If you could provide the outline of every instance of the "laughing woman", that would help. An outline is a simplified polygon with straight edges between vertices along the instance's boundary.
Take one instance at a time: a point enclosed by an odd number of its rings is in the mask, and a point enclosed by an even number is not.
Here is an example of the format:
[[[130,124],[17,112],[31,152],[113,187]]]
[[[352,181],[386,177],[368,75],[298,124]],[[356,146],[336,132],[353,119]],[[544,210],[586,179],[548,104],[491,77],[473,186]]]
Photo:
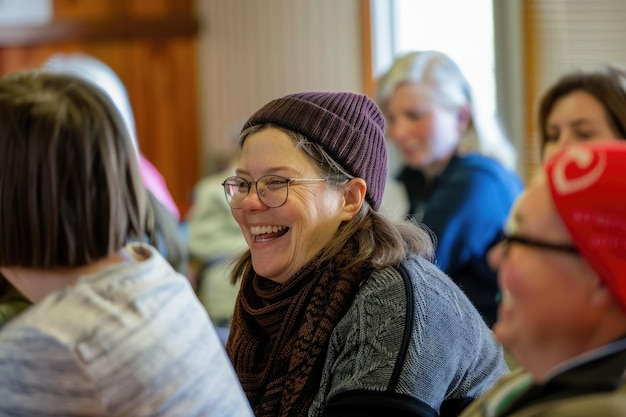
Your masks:
[[[449,278],[429,262],[434,254],[430,235],[413,222],[393,223],[378,213],[383,194],[386,174],[385,120],[376,105],[366,96],[350,93],[299,93],[273,100],[255,113],[245,124],[240,138],[241,156],[234,175],[223,182],[227,200],[249,246],[234,269],[233,280],[242,280],[227,349],[256,416],[437,416],[456,415],[471,400],[489,388],[507,370],[499,347],[494,343],[491,332],[469,300]]]

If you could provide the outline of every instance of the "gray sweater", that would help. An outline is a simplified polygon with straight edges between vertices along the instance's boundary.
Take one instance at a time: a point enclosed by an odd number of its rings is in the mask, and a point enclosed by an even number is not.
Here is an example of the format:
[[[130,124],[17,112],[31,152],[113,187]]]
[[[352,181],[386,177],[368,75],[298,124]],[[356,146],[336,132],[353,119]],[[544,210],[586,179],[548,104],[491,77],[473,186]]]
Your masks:
[[[388,268],[374,273],[359,290],[347,314],[338,324],[332,334],[319,392],[309,411],[310,416],[354,415],[435,416],[454,416],[473,399],[489,389],[500,376],[508,372],[501,349],[493,339],[492,333],[464,293],[441,271],[424,259],[416,258],[396,268]]]

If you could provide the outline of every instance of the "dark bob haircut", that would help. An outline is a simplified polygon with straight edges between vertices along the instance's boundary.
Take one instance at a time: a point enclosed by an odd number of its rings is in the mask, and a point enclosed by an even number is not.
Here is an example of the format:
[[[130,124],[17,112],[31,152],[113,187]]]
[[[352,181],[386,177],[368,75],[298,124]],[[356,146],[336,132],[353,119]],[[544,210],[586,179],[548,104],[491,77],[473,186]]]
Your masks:
[[[37,70],[14,73],[0,79],[0,231],[0,266],[18,266],[36,268],[75,267],[90,264],[118,251],[129,241],[142,237],[146,202],[145,191],[139,171],[137,157],[124,121],[116,108],[105,93],[87,82],[72,76]]]

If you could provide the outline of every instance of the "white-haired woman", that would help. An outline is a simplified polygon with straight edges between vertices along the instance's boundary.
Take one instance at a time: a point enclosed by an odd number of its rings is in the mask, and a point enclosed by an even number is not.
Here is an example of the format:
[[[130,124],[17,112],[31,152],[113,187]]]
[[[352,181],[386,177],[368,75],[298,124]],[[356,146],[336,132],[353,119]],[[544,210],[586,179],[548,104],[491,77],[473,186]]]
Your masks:
[[[387,119],[387,134],[400,151],[405,164],[395,178],[404,186],[408,200],[408,215],[427,225],[437,237],[436,259],[438,266],[452,277],[474,303],[489,326],[495,321],[496,315],[498,286],[495,273],[489,267],[486,260],[486,252],[500,237],[502,227],[514,199],[522,189],[522,183],[513,170],[515,163],[515,151],[500,130],[493,115],[481,112],[473,99],[470,85],[458,66],[449,56],[437,51],[410,52],[395,60],[388,72],[379,80],[377,100]]]

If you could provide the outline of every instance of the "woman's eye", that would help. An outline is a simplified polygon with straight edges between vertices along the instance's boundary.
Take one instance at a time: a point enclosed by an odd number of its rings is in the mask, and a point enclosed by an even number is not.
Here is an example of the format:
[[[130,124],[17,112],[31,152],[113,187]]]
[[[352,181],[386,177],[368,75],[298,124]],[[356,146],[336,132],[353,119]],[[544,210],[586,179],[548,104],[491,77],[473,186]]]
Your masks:
[[[590,131],[580,131],[576,132],[577,137],[581,139],[582,140],[586,140],[591,139],[595,137],[595,133]]]
[[[560,134],[559,131],[552,130],[550,131],[545,132],[545,141],[548,142],[557,142]]]
[[[287,182],[285,179],[279,178],[272,178],[274,179],[270,179],[267,183],[268,187],[273,188],[278,188],[287,184]]]
[[[406,114],[407,118],[411,119],[412,120],[418,120],[424,117],[424,113],[422,112],[411,112]]]

